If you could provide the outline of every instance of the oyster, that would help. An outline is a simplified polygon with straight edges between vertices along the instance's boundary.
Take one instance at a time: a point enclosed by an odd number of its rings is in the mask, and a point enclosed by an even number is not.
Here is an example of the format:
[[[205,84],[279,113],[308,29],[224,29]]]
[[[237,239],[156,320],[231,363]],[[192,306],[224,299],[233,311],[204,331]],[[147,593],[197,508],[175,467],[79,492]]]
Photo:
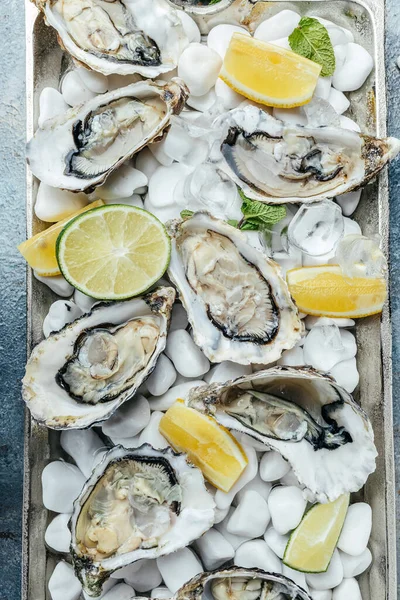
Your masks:
[[[88,192],[101,185],[112,172],[145,146],[162,135],[169,124],[172,114],[178,114],[184,106],[188,93],[185,85],[180,79],[173,79],[170,83],[139,82],[99,96],[69,110],[62,116],[47,120],[37,131],[27,146],[27,160],[34,175],[48,185],[76,192],[81,191]]]
[[[214,218],[206,213],[195,213],[192,217],[184,221],[171,222],[172,249],[169,273],[171,280],[175,283],[193,329],[195,342],[212,362],[232,361],[242,364],[260,363],[267,364],[278,359],[284,349],[292,348],[301,336],[302,326],[298,313],[280,273],[278,265],[250,246],[244,233],[222,221]]]
[[[222,159],[219,165],[243,190],[248,197],[261,201],[277,204],[289,202],[310,202],[336,196],[356,189],[368,183],[400,150],[400,140],[393,138],[379,139],[349,130],[332,127],[305,127],[286,124],[276,119],[263,110],[253,105],[248,105],[243,108],[237,108],[223,116],[224,130],[221,147]]]
[[[156,450],[147,443],[136,449],[128,449],[118,446],[106,453],[102,461],[96,466],[75,503],[70,523],[71,531],[71,553],[76,573],[82,583],[84,591],[90,596],[99,596],[104,582],[115,570],[141,559],[155,558],[175,551],[186,546],[206,532],[214,522],[214,500],[206,489],[201,471],[186,460],[185,455],[175,453],[172,449]]]
[[[86,428],[94,423],[105,420],[124,402],[131,398],[155,367],[158,356],[164,349],[175,292],[172,288],[160,288],[144,296],[118,303],[98,303],[89,313],[66,325],[61,331],[52,333],[34,349],[27,363],[22,392],[24,399],[34,418],[53,429]]]
[[[113,74],[127,75],[137,73],[149,78],[153,78],[172,70],[176,67],[180,55],[188,44],[188,40],[176,11],[169,6],[165,0],[32,0],[44,14],[47,24],[56,30],[60,44],[77,62],[106,75]]]
[[[190,13],[204,15],[216,13],[226,9],[235,1],[233,0],[167,0],[170,4],[178,8],[180,8]]]
[[[221,424],[230,429],[244,433],[262,442],[270,448],[280,453],[291,465],[298,480],[305,488],[305,495],[310,501],[326,502],[334,500],[344,493],[358,491],[365,483],[368,477],[375,469],[375,459],[377,455],[371,423],[365,413],[355,402],[352,397],[331,378],[310,368],[297,368],[277,367],[221,384],[214,384],[192,390],[188,400],[189,406],[212,416]]]
[[[237,567],[229,567],[225,569],[202,573],[196,576],[184,585],[174,596],[174,600],[312,600],[307,592],[287,577],[274,573],[269,573],[256,568],[252,569]]]

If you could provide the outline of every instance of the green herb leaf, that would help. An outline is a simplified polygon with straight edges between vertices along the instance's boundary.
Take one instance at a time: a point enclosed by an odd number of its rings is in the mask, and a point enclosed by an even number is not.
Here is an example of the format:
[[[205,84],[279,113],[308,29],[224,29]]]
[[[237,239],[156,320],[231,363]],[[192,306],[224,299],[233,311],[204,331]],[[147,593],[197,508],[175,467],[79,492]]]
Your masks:
[[[233,227],[237,228],[239,223],[237,220],[233,219],[229,219],[228,221],[227,219],[227,223]]]
[[[192,217],[194,213],[194,211],[188,210],[184,210],[182,211],[181,211],[180,215],[182,219],[186,219]]]
[[[283,219],[286,215],[286,205],[271,205],[258,201],[249,199],[240,188],[239,193],[242,199],[242,203],[241,210],[244,216],[243,220],[242,220],[238,227],[243,230],[269,230],[274,225]]]
[[[322,66],[321,77],[327,77],[333,75],[336,65],[334,50],[327,30],[317,19],[310,17],[302,17],[298,25],[289,37],[289,43],[292,50],[298,54],[307,58]]]

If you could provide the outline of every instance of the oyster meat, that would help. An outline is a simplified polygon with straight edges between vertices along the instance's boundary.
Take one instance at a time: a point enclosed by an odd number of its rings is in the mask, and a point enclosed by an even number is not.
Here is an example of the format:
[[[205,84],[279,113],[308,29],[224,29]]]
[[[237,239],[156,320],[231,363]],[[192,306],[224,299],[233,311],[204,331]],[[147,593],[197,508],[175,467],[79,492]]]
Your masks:
[[[172,235],[172,252],[169,273],[171,280],[175,283],[193,329],[195,341],[212,362],[230,360],[243,364],[259,363],[268,364],[278,359],[284,349],[292,348],[301,336],[302,326],[296,309],[277,265],[247,243],[246,235],[223,221],[214,218],[206,213],[195,213],[190,219],[169,224]]]
[[[137,73],[147,77],[153,78],[172,70],[176,67],[180,55],[188,44],[188,40],[176,11],[164,0],[32,0],[44,14],[47,24],[56,30],[60,44],[68,51],[77,62],[106,75],[113,74],[127,75]]]
[[[113,571],[142,559],[149,559],[168,554],[186,546],[206,532],[213,525],[215,502],[206,489],[201,471],[186,460],[186,455],[175,453],[172,449],[156,450],[147,443],[136,449],[128,449],[118,446],[109,451],[95,468],[75,503],[71,520],[71,552],[76,573],[82,583],[85,592],[90,596],[98,596],[105,581]]]
[[[222,158],[219,165],[243,190],[248,197],[273,204],[292,202],[310,202],[336,196],[356,189],[365,185],[400,151],[400,140],[393,138],[379,139],[349,130],[329,126],[316,128],[290,125],[276,119],[263,110],[255,106],[249,105],[242,108],[233,109],[219,120],[225,124],[221,147]]]
[[[290,579],[276,573],[269,573],[256,568],[252,569],[237,567],[228,567],[228,568],[211,572],[205,572],[198,575],[184,585],[174,596],[174,600],[312,600],[308,593]]]
[[[99,303],[87,314],[68,324],[60,332],[54,332],[34,349],[27,364],[23,385],[23,397],[34,418],[52,429],[84,428],[106,419],[124,402],[132,397],[138,388],[154,369],[159,355],[164,349],[175,292],[172,288],[160,288],[142,297],[119,303]]]
[[[169,3],[175,7],[180,8],[190,13],[202,15],[210,15],[219,12],[228,8],[235,0],[168,0]]]
[[[333,501],[344,493],[358,491],[365,483],[368,477],[375,469],[375,459],[377,455],[371,423],[366,415],[349,394],[330,377],[309,368],[278,367],[258,372],[223,384],[214,384],[192,390],[189,396],[188,405],[215,418],[219,423],[230,429],[247,434],[280,453],[291,465],[296,476],[305,489],[305,495],[311,501],[326,502]]]
[[[76,192],[81,191],[88,192],[101,185],[112,172],[145,146],[163,134],[169,124],[172,114],[178,114],[184,106],[187,96],[187,88],[181,80],[175,79],[165,84],[158,84],[151,82],[138,82],[92,99],[86,103],[68,110],[63,116],[47,120],[37,131],[27,146],[27,161],[34,175],[48,185]]]

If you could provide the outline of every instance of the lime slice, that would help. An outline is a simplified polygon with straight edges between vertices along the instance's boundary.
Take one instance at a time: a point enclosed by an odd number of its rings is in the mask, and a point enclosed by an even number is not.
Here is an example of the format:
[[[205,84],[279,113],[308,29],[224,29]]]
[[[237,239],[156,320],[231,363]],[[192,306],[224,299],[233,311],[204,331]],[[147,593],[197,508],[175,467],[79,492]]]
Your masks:
[[[292,533],[286,547],[283,559],[284,564],[298,571],[310,573],[321,573],[327,570],[340,535],[347,512],[349,501],[349,494],[344,494],[333,502],[324,504],[316,504],[308,511],[298,526]]]
[[[170,239],[163,224],[152,214],[142,209],[126,205],[115,204],[100,207],[80,215],[68,223],[58,237],[56,247],[57,259],[61,272],[70,284],[82,292],[96,299],[111,300],[119,300],[129,298],[144,292],[163,275],[168,266],[170,258]]]
[[[97,200],[76,212],[67,218],[58,222],[20,244],[18,248],[21,253],[31,268],[35,270],[38,275],[43,276],[58,276],[60,272],[56,257],[56,244],[58,236],[68,222],[80,214],[97,207],[104,205],[103,200]]]

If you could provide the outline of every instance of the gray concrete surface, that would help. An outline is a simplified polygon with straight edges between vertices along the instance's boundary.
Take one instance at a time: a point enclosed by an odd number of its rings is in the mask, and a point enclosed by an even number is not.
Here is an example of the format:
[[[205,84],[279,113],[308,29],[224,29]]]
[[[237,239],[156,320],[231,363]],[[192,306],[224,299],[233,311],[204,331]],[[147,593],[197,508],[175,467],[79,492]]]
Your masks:
[[[22,477],[23,461],[23,408],[19,390],[25,359],[25,264],[16,250],[16,245],[25,238],[25,171],[24,150],[25,100],[24,96],[25,66],[23,0],[0,0],[0,237],[0,461],[0,600],[18,600],[20,594]],[[400,408],[398,400],[400,393],[400,171],[400,160],[390,170],[391,214],[391,281],[393,325],[394,411],[394,432],[396,443],[397,482],[400,481]],[[395,59],[400,53],[400,0],[387,0],[387,65],[389,96],[389,133],[400,137],[400,72],[395,63]],[[398,523],[400,518],[400,504],[398,504]]]
[[[0,215],[0,429],[0,600],[17,600],[20,594],[21,546],[21,516],[23,461],[23,408],[20,397],[20,380],[23,370],[26,351],[25,267],[23,259],[16,250],[16,245],[25,238],[25,177],[24,154],[25,131],[25,57],[24,9],[22,0],[0,0]]]
[[[398,575],[398,597],[400,598],[400,463],[400,161],[396,161],[389,169],[390,193],[390,262],[392,323],[393,341],[393,402],[395,453],[397,504],[397,553]],[[386,0],[386,69],[388,81],[388,133],[400,138],[400,70],[395,62],[400,54],[400,0]]]

